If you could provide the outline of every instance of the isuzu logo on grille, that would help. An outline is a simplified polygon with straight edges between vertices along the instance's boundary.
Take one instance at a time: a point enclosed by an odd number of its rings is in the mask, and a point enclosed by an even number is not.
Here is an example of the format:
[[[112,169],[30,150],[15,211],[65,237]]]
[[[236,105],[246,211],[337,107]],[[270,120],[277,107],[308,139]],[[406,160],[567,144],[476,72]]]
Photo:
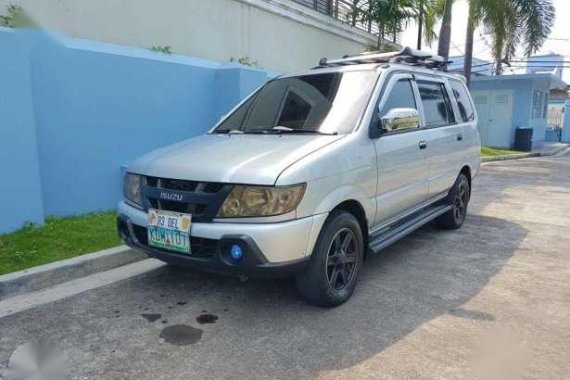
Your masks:
[[[183,195],[179,193],[161,192],[160,194],[160,198],[162,199],[169,200],[178,201],[182,201],[183,197]]]

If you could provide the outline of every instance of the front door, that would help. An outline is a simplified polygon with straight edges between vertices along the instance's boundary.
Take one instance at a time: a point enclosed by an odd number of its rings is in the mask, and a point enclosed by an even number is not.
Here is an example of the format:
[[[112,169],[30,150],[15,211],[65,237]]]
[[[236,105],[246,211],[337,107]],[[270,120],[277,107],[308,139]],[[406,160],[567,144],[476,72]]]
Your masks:
[[[428,164],[425,146],[426,131],[418,125],[418,128],[399,131],[384,132],[374,143],[376,151],[378,173],[377,194],[377,211],[375,225],[383,224],[393,218],[415,208],[425,202],[428,190]],[[418,109],[416,100],[418,95],[412,84],[412,76],[405,74],[398,74],[391,78],[381,96],[378,117],[382,117],[393,108],[411,108]]]

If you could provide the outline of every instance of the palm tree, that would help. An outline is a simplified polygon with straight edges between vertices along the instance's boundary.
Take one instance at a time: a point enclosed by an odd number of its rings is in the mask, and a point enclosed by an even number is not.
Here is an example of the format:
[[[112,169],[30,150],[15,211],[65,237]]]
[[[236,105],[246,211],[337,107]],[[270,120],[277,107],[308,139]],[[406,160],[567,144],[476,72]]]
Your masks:
[[[543,44],[550,33],[554,21],[555,11],[551,0],[470,0],[465,49],[464,74],[468,82],[470,82],[473,51],[474,30],[480,24],[486,24],[492,31],[492,54],[497,63],[496,70],[499,75],[502,70],[502,61],[508,62],[514,55],[518,46],[524,46],[524,54],[528,56],[536,52]]]
[[[454,0],[444,0],[442,6],[443,4],[443,12],[442,23],[440,28],[438,48],[438,55],[442,56],[447,62],[449,56],[451,37],[452,8]]]
[[[368,21],[377,23],[379,30],[378,43],[377,47],[380,52],[383,48],[383,41],[386,34],[391,34],[395,35],[402,30],[403,27],[409,20],[417,17],[417,0],[370,0],[369,5],[369,10],[363,15],[365,20]]]
[[[442,17],[445,6],[445,0],[416,0],[414,5],[416,9],[416,19],[418,26],[417,45],[417,49],[421,50],[424,38],[428,45],[431,45],[433,41],[438,37],[434,31],[435,25],[438,19]]]

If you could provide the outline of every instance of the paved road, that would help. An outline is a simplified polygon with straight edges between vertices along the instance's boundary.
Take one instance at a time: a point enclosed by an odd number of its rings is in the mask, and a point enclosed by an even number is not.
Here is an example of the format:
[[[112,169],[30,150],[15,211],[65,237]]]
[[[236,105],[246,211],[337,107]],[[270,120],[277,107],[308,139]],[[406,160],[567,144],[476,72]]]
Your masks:
[[[368,261],[356,294],[349,303],[330,311],[309,306],[297,297],[290,281],[243,281],[165,268],[0,319],[0,363],[5,364],[13,350],[21,344],[39,338],[48,338],[67,353],[74,379],[307,379],[509,379],[514,378],[569,379],[570,371],[570,156],[489,163],[476,180],[470,215],[462,230],[447,233],[427,226]]]

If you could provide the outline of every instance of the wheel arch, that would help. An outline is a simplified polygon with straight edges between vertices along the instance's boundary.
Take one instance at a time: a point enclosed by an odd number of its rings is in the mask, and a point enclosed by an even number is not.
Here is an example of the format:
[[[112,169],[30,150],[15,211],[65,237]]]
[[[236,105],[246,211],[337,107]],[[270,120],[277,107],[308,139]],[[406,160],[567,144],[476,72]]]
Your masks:
[[[337,211],[344,211],[349,213],[353,215],[357,220],[359,224],[363,235],[364,251],[365,259],[367,255],[368,239],[368,222],[364,208],[361,203],[354,199],[350,199],[342,202],[333,208],[332,212]]]
[[[460,171],[460,174],[464,174],[467,178],[468,179],[469,187],[471,190],[472,183],[472,179],[471,168],[468,166],[470,165],[464,165]]]

